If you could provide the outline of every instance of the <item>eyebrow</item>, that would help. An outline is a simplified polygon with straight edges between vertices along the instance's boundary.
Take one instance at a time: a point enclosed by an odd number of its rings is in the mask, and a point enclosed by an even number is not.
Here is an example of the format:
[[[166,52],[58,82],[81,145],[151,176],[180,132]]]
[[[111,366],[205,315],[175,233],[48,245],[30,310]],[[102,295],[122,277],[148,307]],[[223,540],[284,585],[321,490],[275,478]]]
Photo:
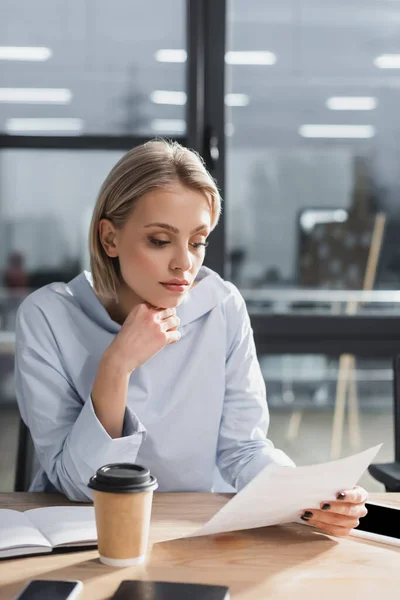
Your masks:
[[[179,234],[179,229],[171,225],[165,223],[157,222],[153,222],[155,223],[151,223],[144,226],[146,228],[152,227],[156,227],[156,226],[167,230],[173,232],[171,233]],[[193,234],[205,229],[209,229],[208,228],[206,224],[202,224],[191,231],[190,233]]]

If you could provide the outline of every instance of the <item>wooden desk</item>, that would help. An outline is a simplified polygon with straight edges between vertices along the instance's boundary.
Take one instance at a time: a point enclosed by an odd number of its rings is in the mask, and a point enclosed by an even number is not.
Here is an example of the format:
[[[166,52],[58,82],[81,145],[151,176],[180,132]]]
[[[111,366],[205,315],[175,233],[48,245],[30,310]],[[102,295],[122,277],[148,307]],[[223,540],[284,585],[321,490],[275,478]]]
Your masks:
[[[223,584],[230,586],[232,598],[238,600],[272,599],[276,600],[301,599],[311,600],[322,597],[326,600],[375,600],[382,598],[398,598],[400,586],[400,549],[353,538],[338,539],[322,535],[308,527],[296,524],[272,527],[221,535],[157,543],[173,535],[186,532],[209,518],[228,501],[229,495],[205,494],[169,494],[155,493],[154,500],[151,534],[152,547],[146,564],[136,567],[117,569],[102,565],[95,550],[53,555],[45,555],[0,561],[0,600],[10,600],[21,590],[28,580],[33,578],[56,579],[81,579],[84,583],[84,591],[80,598],[84,600],[109,599],[123,579],[141,579]],[[23,510],[40,506],[71,504],[60,495],[16,493],[4,494],[0,496],[0,508]],[[373,494],[371,500],[389,502],[400,507],[400,494]]]

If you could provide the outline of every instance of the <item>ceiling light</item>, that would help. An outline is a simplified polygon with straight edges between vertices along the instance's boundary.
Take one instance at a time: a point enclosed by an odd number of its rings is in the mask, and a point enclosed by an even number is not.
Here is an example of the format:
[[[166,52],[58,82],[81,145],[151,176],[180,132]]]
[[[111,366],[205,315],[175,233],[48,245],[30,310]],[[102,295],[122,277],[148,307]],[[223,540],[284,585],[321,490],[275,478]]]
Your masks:
[[[151,126],[152,130],[156,133],[165,134],[183,134],[186,130],[186,121],[182,119],[155,119],[151,121]]]
[[[374,65],[379,68],[386,69],[396,69],[400,68],[400,54],[385,54],[377,57],[374,61]]]
[[[185,92],[181,91],[171,91],[155,90],[150,94],[151,101],[157,104],[180,105],[186,105],[187,96]]]
[[[67,89],[35,88],[0,88],[0,102],[5,103],[44,103],[67,104],[71,101],[72,95],[71,91]]]
[[[276,60],[276,55],[271,52],[267,51],[228,51],[225,55],[225,63],[233,65],[271,65],[275,64]]]
[[[375,109],[378,103],[377,99],[373,97],[331,97],[326,101],[326,105],[329,109],[334,110],[371,110]]]
[[[372,138],[375,134],[375,130],[373,126],[369,125],[338,125],[324,124],[320,125],[312,124],[304,124],[299,129],[299,133],[302,137],[311,138]]]
[[[247,94],[239,93],[230,93],[225,95],[225,104],[232,107],[245,106],[249,104],[249,97]]]
[[[11,118],[6,121],[5,130],[10,133],[35,132],[81,132],[83,128],[83,120],[75,118]]]
[[[52,53],[49,48],[41,47],[18,47],[0,46],[0,60],[32,61],[46,61],[51,57]]]
[[[162,49],[155,52],[155,57],[158,62],[185,63],[187,58],[187,54],[186,50],[180,49]]]

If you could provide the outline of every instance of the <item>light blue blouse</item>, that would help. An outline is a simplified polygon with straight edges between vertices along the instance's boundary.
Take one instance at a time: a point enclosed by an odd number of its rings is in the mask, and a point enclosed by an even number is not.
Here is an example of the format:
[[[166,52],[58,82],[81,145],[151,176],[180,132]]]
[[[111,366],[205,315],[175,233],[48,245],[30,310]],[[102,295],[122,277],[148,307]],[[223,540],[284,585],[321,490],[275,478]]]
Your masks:
[[[96,417],[91,400],[91,391],[100,358],[121,327],[111,318],[93,291],[91,273],[83,272],[69,283],[55,283],[39,289],[25,299],[18,311],[16,337],[16,392],[21,415],[30,430],[41,466],[31,487],[32,492],[55,489],[78,501],[91,501],[92,493],[86,484],[100,466],[115,462],[135,462],[147,466],[158,479],[160,491],[214,491],[219,474],[238,491],[269,463],[294,466],[293,461],[266,438],[269,422],[264,382],[256,355],[251,326],[245,303],[237,288],[206,267],[201,267],[196,285],[190,292],[186,302],[177,308],[182,336],[178,342],[167,346],[131,374],[122,437],[112,440]]]

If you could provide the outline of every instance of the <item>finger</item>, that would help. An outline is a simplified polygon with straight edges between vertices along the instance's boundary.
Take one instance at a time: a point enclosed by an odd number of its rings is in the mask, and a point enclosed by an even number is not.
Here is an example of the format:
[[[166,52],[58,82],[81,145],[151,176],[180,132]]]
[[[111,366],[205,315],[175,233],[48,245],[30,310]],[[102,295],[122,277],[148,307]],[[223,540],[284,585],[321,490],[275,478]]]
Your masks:
[[[176,342],[180,340],[181,336],[181,333],[178,331],[170,331],[172,332],[167,332],[166,337],[167,335],[167,344],[171,344]]]
[[[178,327],[180,323],[180,320],[178,316],[171,316],[161,322],[161,327],[163,331],[169,331]]]
[[[320,507],[322,511],[329,512],[359,518],[365,517],[368,511],[364,504],[353,504],[346,502],[330,502],[328,503],[321,503]]]
[[[173,316],[175,316],[176,312],[174,308],[167,308],[169,309],[164,309],[157,311],[156,318],[156,320],[160,321],[160,322],[165,320]]]
[[[331,524],[327,524],[321,521],[317,520],[309,524],[311,525],[319,530],[324,533],[338,537],[344,537],[349,535],[351,531],[351,528],[344,527],[336,525]]]
[[[326,527],[343,527],[349,530],[358,526],[359,524],[359,518],[342,514],[326,512],[314,509],[314,510],[305,511],[301,517],[301,519],[307,522],[312,525],[323,523]]]
[[[368,492],[359,486],[355,486],[353,489],[347,490],[343,490],[337,493],[337,500],[355,504],[360,504],[365,502],[368,498]]]

